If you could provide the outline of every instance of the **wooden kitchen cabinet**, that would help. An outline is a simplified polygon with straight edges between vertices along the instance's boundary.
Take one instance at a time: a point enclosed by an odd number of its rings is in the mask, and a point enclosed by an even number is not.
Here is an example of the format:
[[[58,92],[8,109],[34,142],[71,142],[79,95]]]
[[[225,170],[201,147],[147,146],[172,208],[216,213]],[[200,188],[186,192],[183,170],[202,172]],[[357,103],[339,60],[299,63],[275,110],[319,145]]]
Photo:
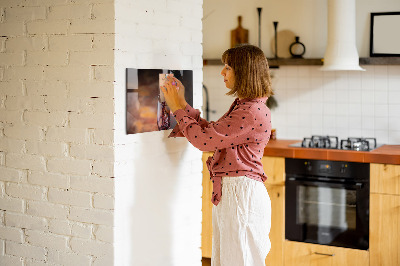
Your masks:
[[[370,176],[371,182],[370,207],[370,266],[387,265],[400,265],[400,183],[400,165],[378,164],[370,164],[371,172]]]
[[[284,244],[285,248],[284,265],[287,266],[348,266],[364,266],[369,265],[369,255],[368,251],[353,249],[339,247],[320,245],[298,242],[290,241],[286,240]]]
[[[211,258],[212,252],[212,207],[213,205],[211,201],[212,191],[212,183],[210,180],[210,175],[206,163],[208,157],[214,154],[210,152],[204,152],[202,157],[203,165],[203,179],[202,184],[203,188],[202,197],[202,230],[201,241],[202,257]]]
[[[262,161],[266,174],[268,178],[265,184],[266,187],[271,200],[272,210],[272,216],[270,238],[272,246],[270,251],[266,259],[266,265],[283,265],[284,221],[284,182],[285,178],[284,171],[284,165],[285,159],[282,157],[263,157]],[[206,165],[206,161],[209,156],[213,156],[211,152],[205,152],[203,155],[203,183],[202,206],[202,210],[203,214],[202,219],[202,257],[210,258],[212,254],[212,205],[211,201],[212,189],[212,184],[210,181],[210,176]]]
[[[378,193],[396,195],[400,195],[400,165],[382,164],[378,164],[370,163],[370,189],[371,193]]]

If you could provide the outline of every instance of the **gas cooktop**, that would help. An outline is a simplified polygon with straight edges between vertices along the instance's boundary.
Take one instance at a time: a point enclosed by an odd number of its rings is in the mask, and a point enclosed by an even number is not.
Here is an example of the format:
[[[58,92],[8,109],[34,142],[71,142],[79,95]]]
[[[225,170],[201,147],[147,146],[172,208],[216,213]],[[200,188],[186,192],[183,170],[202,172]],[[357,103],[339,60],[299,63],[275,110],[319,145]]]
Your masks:
[[[370,151],[382,145],[377,145],[376,138],[348,137],[350,138],[339,140],[338,136],[322,136],[314,135],[310,137],[305,137],[302,142],[295,143],[288,146],[294,147],[311,148],[338,149],[343,150],[368,151]]]

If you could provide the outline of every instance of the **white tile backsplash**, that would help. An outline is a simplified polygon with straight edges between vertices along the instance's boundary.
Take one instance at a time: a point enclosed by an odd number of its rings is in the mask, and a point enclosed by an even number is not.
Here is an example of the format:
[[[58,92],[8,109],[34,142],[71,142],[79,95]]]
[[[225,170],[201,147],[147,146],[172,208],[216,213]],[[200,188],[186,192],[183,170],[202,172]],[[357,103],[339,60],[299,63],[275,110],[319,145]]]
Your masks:
[[[334,72],[320,71],[318,66],[282,66],[278,69],[272,69],[273,79],[273,87],[278,104],[278,108],[272,110],[272,119],[273,127],[277,129],[277,137],[283,139],[299,139],[313,134],[336,135],[340,138],[355,137],[376,137],[379,143],[394,144],[400,144],[400,66],[382,65],[364,65],[365,71],[342,71]],[[227,92],[220,80],[219,73],[206,72],[207,66],[204,69],[204,83],[214,90],[213,94],[218,94],[219,90]],[[222,105],[229,106],[233,99],[222,95],[216,100],[211,97],[210,106]],[[218,119],[226,108],[222,108],[213,116]]]

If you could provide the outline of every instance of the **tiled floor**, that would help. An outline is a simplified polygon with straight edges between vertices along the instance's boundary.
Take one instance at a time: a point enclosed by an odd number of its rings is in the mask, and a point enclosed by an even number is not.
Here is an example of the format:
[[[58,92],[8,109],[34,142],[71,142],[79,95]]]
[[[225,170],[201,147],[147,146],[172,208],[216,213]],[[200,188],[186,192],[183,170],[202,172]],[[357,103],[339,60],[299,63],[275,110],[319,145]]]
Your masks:
[[[202,266],[211,266],[211,259],[209,258],[204,258],[203,256],[202,261]]]

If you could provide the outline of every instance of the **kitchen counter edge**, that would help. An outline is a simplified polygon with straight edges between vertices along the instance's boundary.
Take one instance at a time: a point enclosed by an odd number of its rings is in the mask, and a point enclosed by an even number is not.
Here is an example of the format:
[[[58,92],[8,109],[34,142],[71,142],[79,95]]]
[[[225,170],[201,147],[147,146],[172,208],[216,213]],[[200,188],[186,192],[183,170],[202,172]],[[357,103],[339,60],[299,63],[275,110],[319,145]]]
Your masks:
[[[400,165],[400,145],[383,145],[369,152],[365,151],[341,150],[329,149],[290,147],[289,145],[302,141],[300,140],[270,140],[264,151],[264,156],[266,156],[306,159],[325,160],[357,162],[370,163],[393,164]]]

